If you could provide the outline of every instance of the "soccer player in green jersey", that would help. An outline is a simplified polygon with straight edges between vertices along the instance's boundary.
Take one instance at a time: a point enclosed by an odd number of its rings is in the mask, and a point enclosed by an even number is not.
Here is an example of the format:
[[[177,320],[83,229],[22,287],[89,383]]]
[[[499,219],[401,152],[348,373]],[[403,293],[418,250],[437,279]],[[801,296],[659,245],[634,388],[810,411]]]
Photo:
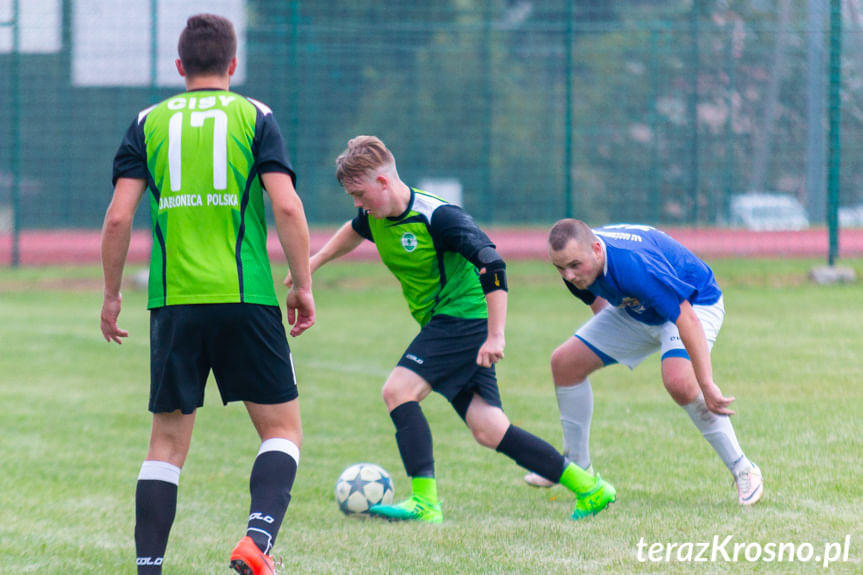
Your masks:
[[[394,157],[381,140],[373,136],[359,136],[350,140],[347,149],[337,158],[337,178],[360,211],[356,217],[342,226],[310,260],[312,271],[358,247],[364,238],[374,242],[386,267],[398,278],[411,313],[422,328],[383,385],[383,398],[396,429],[396,439],[405,469],[412,482],[412,496],[398,504],[373,506],[369,513],[387,518],[441,522],[443,518],[435,480],[432,434],[419,403],[433,390],[445,396],[465,422],[479,444],[509,456],[520,465],[578,494],[573,519],[595,514],[615,499],[613,486],[569,462],[547,442],[511,424],[502,409],[494,365],[504,357],[507,290],[505,263],[489,239],[462,208],[407,185],[399,178]],[[290,286],[296,280],[290,276],[285,281]]]
[[[236,65],[236,34],[230,21],[211,14],[190,16],[179,40],[177,67],[187,90],[137,114],[114,159],[114,195],[105,217],[102,238],[104,284],[101,329],[106,341],[120,343],[129,333],[117,326],[121,307],[121,281],[129,244],[134,212],[148,190],[153,236],[148,298],[150,312],[151,380],[149,408],[153,415],[149,449],[137,481],[135,537],[138,575],[160,574],[170,531],[175,516],[180,472],[188,452],[197,408],[203,405],[205,383],[212,369],[223,402],[243,401],[262,442],[250,473],[251,504],[246,533],[230,555],[230,566],[243,575],[274,574],[271,550],[287,508],[299,458],[302,433],[293,365],[268,260],[263,190],[271,199],[276,228],[295,283],[285,299],[292,336],[298,336],[315,323],[315,308],[311,288],[308,227],[280,130],[269,107],[228,90]]]

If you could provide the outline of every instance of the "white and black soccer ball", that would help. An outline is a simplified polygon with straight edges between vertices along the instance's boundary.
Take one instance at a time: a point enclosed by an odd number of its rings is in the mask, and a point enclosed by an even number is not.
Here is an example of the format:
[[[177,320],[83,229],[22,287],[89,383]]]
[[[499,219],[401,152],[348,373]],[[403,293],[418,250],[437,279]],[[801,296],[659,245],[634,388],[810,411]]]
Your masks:
[[[387,505],[392,503],[394,495],[394,488],[392,478],[386,470],[376,464],[364,462],[351,465],[340,474],[335,487],[335,498],[341,511],[347,515],[366,514],[371,506],[380,504]]]

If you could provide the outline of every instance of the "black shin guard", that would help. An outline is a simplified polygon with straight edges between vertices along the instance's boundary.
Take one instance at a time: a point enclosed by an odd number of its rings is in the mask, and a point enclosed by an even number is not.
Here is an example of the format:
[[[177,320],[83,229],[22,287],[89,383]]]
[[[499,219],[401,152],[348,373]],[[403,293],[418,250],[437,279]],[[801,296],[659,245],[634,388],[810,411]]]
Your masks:
[[[558,482],[566,465],[566,460],[555,448],[545,441],[514,425],[510,425],[496,450],[512,459],[519,465],[530,471],[534,472],[551,481]]]
[[[418,402],[412,401],[400,405],[389,413],[396,428],[396,440],[406,473],[410,477],[434,477],[433,441],[430,428]]]
[[[177,501],[178,485],[169,482],[158,480],[138,480],[135,499],[136,507],[136,522],[134,531],[137,561],[137,571],[139,575],[160,574],[171,527],[175,518]]]
[[[291,498],[290,492],[296,475],[297,463],[293,457],[282,451],[266,451],[257,455],[250,477],[250,486],[251,502],[247,533],[265,554],[269,554],[275,541]]]

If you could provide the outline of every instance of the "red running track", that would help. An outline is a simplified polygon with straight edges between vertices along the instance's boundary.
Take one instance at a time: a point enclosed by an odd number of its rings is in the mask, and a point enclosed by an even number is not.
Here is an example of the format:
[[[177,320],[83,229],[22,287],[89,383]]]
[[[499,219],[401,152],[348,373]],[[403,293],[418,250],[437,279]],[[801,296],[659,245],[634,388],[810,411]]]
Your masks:
[[[754,232],[746,230],[711,228],[666,228],[667,232],[703,258],[756,257],[818,258],[827,259],[829,244],[827,229],[811,229],[802,231]],[[98,264],[100,260],[100,235],[98,230],[31,230],[22,232],[19,237],[19,264],[26,266],[78,264]],[[506,260],[546,259],[546,229],[487,228],[487,232]],[[863,229],[842,229],[839,238],[839,258],[863,257]],[[149,229],[133,232],[128,260],[131,264],[148,262],[151,239]],[[360,260],[377,259],[376,250],[370,242],[365,242],[345,258]],[[0,265],[11,264],[12,238],[9,233],[0,234]],[[335,229],[312,230],[311,237],[311,251],[317,251]],[[272,233],[268,240],[268,248],[274,261],[284,261],[278,239]]]

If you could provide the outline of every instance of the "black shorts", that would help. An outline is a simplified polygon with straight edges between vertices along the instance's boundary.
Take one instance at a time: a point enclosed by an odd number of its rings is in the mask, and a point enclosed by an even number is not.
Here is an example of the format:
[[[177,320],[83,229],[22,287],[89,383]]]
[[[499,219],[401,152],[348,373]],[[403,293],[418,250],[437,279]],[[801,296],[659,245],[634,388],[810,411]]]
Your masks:
[[[494,366],[490,367],[479,366],[476,362],[478,351],[487,338],[487,319],[462,319],[444,315],[436,315],[422,329],[399,360],[398,365],[416,373],[431,385],[432,389],[447,398],[459,415],[464,419],[473,396],[477,394],[492,406],[502,407]]]
[[[264,404],[284,403],[298,397],[291,355],[279,307],[240,303],[178,305],[152,309],[150,317],[151,361],[151,382],[149,410],[154,413],[180,410],[187,415],[203,405],[205,384],[212,369],[224,405],[232,401],[248,401]]]

